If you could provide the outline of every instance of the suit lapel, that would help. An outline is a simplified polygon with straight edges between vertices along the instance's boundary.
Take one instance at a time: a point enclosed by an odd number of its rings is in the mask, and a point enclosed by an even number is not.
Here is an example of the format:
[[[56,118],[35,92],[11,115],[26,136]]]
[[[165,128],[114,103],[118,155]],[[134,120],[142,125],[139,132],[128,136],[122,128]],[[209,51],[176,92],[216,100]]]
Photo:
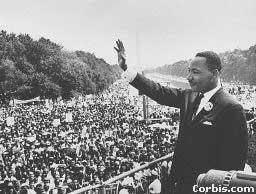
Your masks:
[[[193,109],[192,111],[193,107],[193,104],[196,98],[199,94],[200,93],[193,93],[188,104],[187,111],[186,123],[189,123],[187,124],[191,123],[192,119]]]
[[[209,100],[208,102],[212,103],[213,105],[213,106],[212,110],[207,111],[203,108],[194,118],[191,122],[191,124],[195,124],[199,122],[202,118],[204,116],[208,114],[210,114],[214,113],[215,109],[216,111],[217,103],[217,98],[223,90],[221,87]]]

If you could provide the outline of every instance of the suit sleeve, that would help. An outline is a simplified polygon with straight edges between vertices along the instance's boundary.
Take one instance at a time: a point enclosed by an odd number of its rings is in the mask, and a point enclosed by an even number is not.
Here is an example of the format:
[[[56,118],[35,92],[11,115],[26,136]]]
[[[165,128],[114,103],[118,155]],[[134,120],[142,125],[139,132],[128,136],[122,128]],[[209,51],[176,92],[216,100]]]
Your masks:
[[[217,160],[220,170],[243,170],[247,158],[248,142],[248,134],[246,120],[244,112],[242,106],[238,104],[234,104],[236,105],[229,106],[225,109],[221,115],[222,118],[220,122],[219,141],[217,153]]]
[[[165,87],[160,85],[160,84],[153,81],[147,78],[140,74],[137,74],[137,75],[133,81],[130,84],[140,91],[141,92],[146,95],[160,104],[177,108],[181,108],[182,99],[184,98],[184,91],[180,89],[172,88]]]

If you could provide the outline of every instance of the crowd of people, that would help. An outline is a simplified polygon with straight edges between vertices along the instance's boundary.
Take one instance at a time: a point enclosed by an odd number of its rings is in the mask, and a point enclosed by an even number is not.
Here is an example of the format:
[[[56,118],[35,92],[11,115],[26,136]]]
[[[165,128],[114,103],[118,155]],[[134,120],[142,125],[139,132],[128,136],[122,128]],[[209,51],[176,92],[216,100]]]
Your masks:
[[[155,118],[150,122],[144,122],[141,107],[141,98],[137,96],[128,97],[128,85],[119,80],[106,91],[99,95],[91,95],[82,99],[63,102],[60,98],[57,102],[44,101],[16,104],[12,106],[2,106],[0,113],[1,122],[0,145],[0,193],[67,193],[86,186],[99,184],[115,176],[172,152],[177,136],[177,126],[179,115],[177,110],[172,109],[159,112],[160,108],[155,105],[151,107],[150,118]],[[159,174],[158,166],[154,166],[150,172],[138,173],[134,177],[132,185],[136,188],[142,185],[143,180],[149,179],[152,183]],[[125,179],[120,188],[125,189],[127,185]],[[153,125],[161,119],[162,125]]]

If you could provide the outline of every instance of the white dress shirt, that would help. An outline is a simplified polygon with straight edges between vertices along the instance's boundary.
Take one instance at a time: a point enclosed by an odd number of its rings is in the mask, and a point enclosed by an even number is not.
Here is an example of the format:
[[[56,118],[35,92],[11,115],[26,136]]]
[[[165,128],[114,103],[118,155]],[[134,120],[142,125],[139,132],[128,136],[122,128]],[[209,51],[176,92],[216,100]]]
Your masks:
[[[220,81],[218,81],[217,86],[213,89],[205,93],[204,92],[204,97],[202,98],[198,108],[196,112],[196,115],[199,113],[210,99],[221,87]]]

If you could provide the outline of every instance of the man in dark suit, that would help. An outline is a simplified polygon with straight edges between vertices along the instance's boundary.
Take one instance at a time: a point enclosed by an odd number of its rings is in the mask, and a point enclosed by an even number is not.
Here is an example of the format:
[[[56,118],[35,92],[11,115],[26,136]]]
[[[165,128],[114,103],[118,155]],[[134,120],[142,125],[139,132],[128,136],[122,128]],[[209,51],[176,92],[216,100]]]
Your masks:
[[[193,193],[192,188],[199,174],[204,173],[211,169],[223,170],[227,171],[232,170],[240,170],[244,169],[247,155],[248,138],[245,115],[242,106],[235,101],[230,95],[224,92],[220,82],[221,62],[220,58],[216,53],[209,51],[198,53],[189,65],[187,79],[192,89],[184,89],[186,90],[165,87],[146,78],[138,73],[134,74],[126,71],[127,67],[125,60],[124,48],[122,42],[118,40],[116,49],[118,53],[118,62],[121,68],[125,71],[127,79],[130,79],[130,84],[160,104],[178,108],[180,108],[180,122],[178,138],[174,153],[173,163],[171,168],[170,187],[175,190],[175,193],[186,194]]]

